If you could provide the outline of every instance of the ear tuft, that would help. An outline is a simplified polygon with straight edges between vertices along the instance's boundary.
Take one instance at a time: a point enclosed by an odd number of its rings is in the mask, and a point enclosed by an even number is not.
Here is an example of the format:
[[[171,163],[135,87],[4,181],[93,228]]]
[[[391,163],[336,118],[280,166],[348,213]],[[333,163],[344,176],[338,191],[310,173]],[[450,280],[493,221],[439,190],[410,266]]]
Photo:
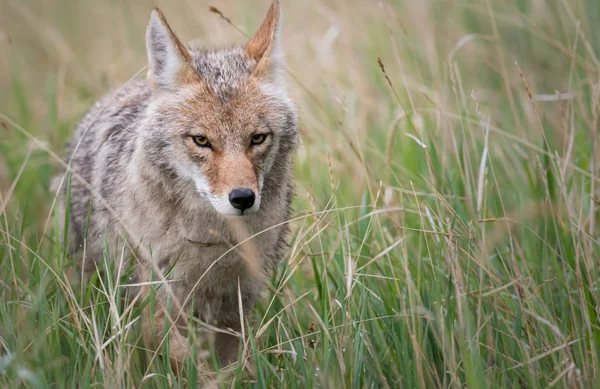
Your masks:
[[[278,84],[283,67],[283,52],[281,46],[280,5],[278,0],[274,0],[262,25],[246,46],[246,51],[247,55],[254,59],[257,64],[253,72],[253,76],[259,79],[264,79]]]
[[[191,56],[188,50],[178,39],[168,24],[160,9],[156,8],[152,11],[146,31],[146,44],[148,55],[149,67],[148,78],[153,89],[171,90],[179,86],[186,79],[185,75],[190,73],[190,69],[189,64],[191,60]]]

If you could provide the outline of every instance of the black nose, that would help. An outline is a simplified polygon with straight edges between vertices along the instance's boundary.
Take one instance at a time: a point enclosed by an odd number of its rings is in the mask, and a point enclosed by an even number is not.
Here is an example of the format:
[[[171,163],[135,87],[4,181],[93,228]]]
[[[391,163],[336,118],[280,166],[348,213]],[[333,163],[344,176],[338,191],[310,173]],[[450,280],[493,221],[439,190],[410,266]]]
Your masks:
[[[251,189],[247,188],[240,188],[238,189],[234,189],[230,192],[229,196],[229,200],[232,206],[237,209],[241,210],[242,212],[247,209],[252,207],[255,202],[255,194]]]

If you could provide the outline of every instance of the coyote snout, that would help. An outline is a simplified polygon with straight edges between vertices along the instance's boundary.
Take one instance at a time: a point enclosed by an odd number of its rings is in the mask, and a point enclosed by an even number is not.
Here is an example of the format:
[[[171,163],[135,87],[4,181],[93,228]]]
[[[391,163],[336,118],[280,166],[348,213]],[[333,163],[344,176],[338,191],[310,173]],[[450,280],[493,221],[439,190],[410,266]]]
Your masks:
[[[242,188],[238,189],[236,188],[230,192],[229,196],[229,200],[231,204],[234,208],[239,209],[243,213],[245,210],[250,209],[254,206],[256,197],[252,189],[248,188]]]
[[[260,199],[251,188],[234,188],[229,194],[212,199],[212,204],[214,207],[220,214],[228,216],[241,216],[256,212],[260,206]]]
[[[257,212],[260,208],[261,200],[260,192],[262,188],[258,181],[262,181],[261,172],[256,172],[252,162],[245,157],[237,158],[220,158],[214,156],[217,160],[212,162],[205,170],[207,175],[197,180],[196,185],[199,189],[203,187],[205,188],[199,192],[206,194],[213,208],[220,214],[226,216],[242,216]]]
[[[256,212],[260,206],[260,197],[253,189],[246,187],[237,188],[237,186],[227,194],[211,199],[212,205],[220,214],[228,216],[241,216]]]

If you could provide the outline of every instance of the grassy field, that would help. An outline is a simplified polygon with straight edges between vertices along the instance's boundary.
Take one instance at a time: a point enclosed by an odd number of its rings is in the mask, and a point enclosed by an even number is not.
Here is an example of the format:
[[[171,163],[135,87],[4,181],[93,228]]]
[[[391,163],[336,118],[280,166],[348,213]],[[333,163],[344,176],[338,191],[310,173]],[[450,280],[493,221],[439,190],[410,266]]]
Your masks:
[[[290,91],[300,110],[302,140],[295,167],[297,190],[290,251],[272,279],[246,331],[244,361],[216,378],[222,387],[355,388],[594,388],[600,380],[600,122],[600,3],[596,0],[403,0],[282,0]],[[269,6],[268,0],[166,1],[0,0],[0,387],[194,387],[197,379],[192,357],[182,377],[176,377],[161,358],[150,364],[139,343],[138,309],[120,303],[120,280],[104,279],[83,287],[69,284],[74,264],[57,242],[55,203],[48,186],[75,124],[96,99],[130,79],[145,75],[144,29],[152,7],[159,4],[180,36],[206,46],[242,41],[257,27]]]

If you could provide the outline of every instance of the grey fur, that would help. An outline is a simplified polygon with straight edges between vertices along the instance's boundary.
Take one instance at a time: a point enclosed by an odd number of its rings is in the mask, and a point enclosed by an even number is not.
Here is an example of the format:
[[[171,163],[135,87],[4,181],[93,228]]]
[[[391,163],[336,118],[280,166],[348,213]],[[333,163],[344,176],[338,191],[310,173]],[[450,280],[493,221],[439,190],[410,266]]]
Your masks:
[[[170,286],[176,299],[183,303],[191,293],[194,304],[193,310],[199,319],[224,328],[240,329],[238,298],[238,281],[240,286],[244,311],[247,316],[263,289],[264,278],[282,258],[292,198],[291,160],[298,140],[298,127],[295,109],[278,85],[265,85],[266,93],[258,98],[272,110],[256,119],[273,132],[273,142],[260,169],[264,173],[260,209],[255,213],[235,219],[249,235],[258,234],[247,243],[226,254],[240,240],[240,236],[232,232],[227,218],[218,213],[206,198],[212,194],[199,192],[190,178],[181,174],[180,166],[202,166],[202,158],[186,159],[178,148],[171,108],[189,104],[192,112],[194,102],[180,97],[176,92],[169,94],[155,94],[147,81],[136,80],[95,104],[77,127],[68,147],[67,158],[73,172],[71,185],[69,233],[65,240],[71,252],[78,252],[86,241],[85,257],[87,271],[101,265],[107,241],[112,261],[121,261],[121,249],[126,248],[126,257],[135,256],[138,281],[147,281],[151,270],[173,268]],[[221,118],[247,90],[255,62],[240,47],[214,51],[190,50],[192,68],[220,103],[215,105],[215,117]],[[222,122],[220,136],[224,144],[234,144],[240,135],[236,124],[241,118],[234,113],[230,120]],[[222,360],[231,360],[237,353],[237,342],[219,334],[216,345]],[[59,192],[61,213],[65,213],[67,184],[64,180]],[[249,253],[256,253],[257,258],[242,258]],[[258,272],[252,271],[250,263],[258,264]],[[161,288],[163,299],[168,288]],[[205,117],[201,112],[198,121]]]

